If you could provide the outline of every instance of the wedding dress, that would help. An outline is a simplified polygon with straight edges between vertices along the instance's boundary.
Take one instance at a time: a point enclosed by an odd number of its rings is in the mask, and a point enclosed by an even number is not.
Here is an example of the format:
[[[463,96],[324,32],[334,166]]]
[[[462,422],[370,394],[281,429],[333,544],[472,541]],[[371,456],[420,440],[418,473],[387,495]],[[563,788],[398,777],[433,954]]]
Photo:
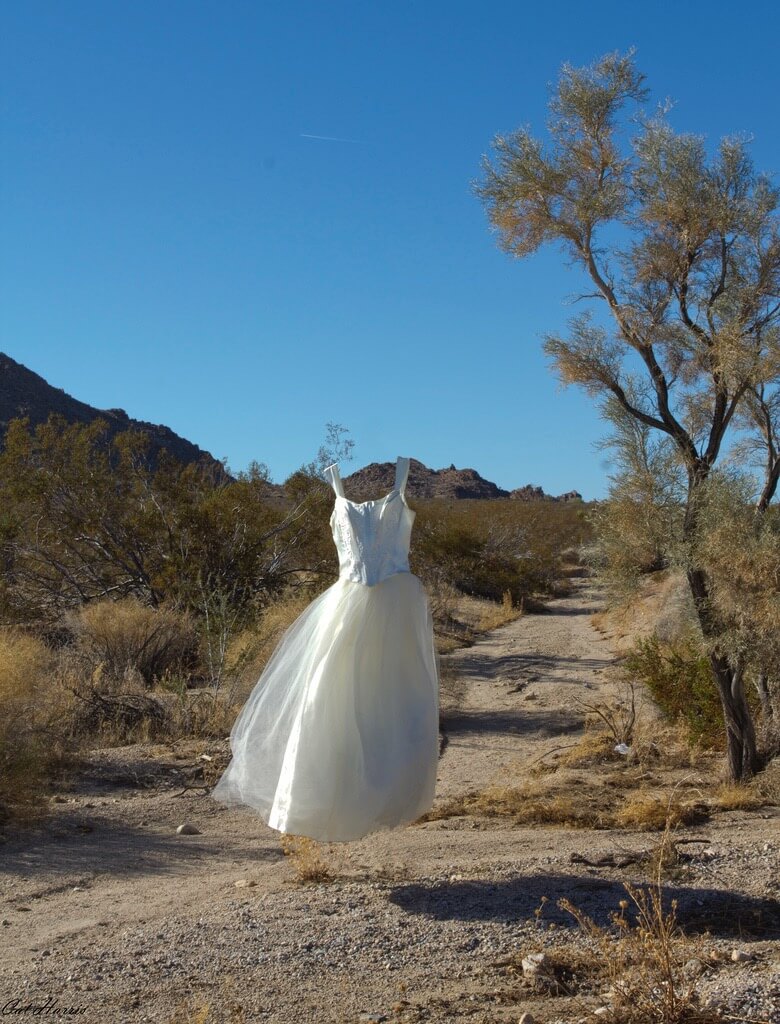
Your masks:
[[[432,807],[438,760],[439,673],[429,601],[421,580],[409,570],[408,556],[414,512],[405,502],[410,459],[398,457],[394,489],[381,499],[356,503],[345,497],[337,463],[323,471],[336,495],[330,523],[339,558],[339,580],[314,599],[282,637],[231,730],[232,760],[211,794],[221,803],[250,805],[275,830],[332,842],[355,840],[371,832],[412,821]]]

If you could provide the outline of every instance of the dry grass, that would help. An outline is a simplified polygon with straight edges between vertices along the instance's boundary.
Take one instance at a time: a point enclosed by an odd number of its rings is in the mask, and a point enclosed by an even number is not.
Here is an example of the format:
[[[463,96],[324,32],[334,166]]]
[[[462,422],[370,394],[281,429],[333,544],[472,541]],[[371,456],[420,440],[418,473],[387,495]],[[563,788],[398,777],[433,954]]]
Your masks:
[[[696,974],[685,968],[694,957],[703,963],[717,963],[716,954],[707,952],[706,938],[689,938],[678,925],[675,900],[665,905],[661,880],[662,868],[675,858],[672,817],[668,817],[654,862],[654,879],[647,887],[623,883],[627,895],[609,917],[609,924],[603,927],[567,899],[557,900],[557,906],[576,919],[581,935],[580,941],[565,940],[551,947],[549,942],[525,945],[522,952],[494,965],[508,969],[508,973],[521,975],[520,988],[511,993],[516,1001],[518,994],[529,989],[537,996],[566,997],[567,1020],[599,1018],[613,1024],[715,1024],[723,1019],[716,1010],[704,1005],[696,990]],[[541,926],[546,896],[534,914]]]
[[[307,836],[283,835],[281,840],[282,850],[289,859],[295,871],[295,879],[298,884],[325,883],[333,882],[335,875],[334,870],[324,855],[320,844]]]
[[[281,596],[265,609],[257,623],[241,631],[231,639],[227,652],[225,674],[229,684],[225,688],[227,701],[242,705],[254,686],[285,632],[313,600],[311,594],[300,588],[295,588]]]
[[[749,785],[738,783],[725,783],[717,788],[712,795],[712,799],[716,807],[721,810],[754,810],[764,806],[769,802],[766,796],[762,793],[757,785]]]
[[[522,961],[530,957],[541,956],[540,961],[532,976],[523,976],[523,988],[530,988],[535,995],[556,997],[589,994],[600,989],[608,973],[606,965],[593,955],[592,951],[584,949],[575,943],[566,942],[554,947],[531,942],[523,947],[523,954],[512,956],[495,964],[510,974],[523,975]],[[535,912],[538,919],[547,900],[543,898],[542,906]]]
[[[754,781],[753,785],[755,786],[767,804],[775,806],[780,806],[780,757],[776,757]]]
[[[518,619],[523,613],[522,605],[518,606],[513,601],[511,591],[507,590],[503,592],[502,603],[490,602],[476,623],[476,628],[480,631],[490,631]]]
[[[121,680],[140,678],[147,687],[171,673],[179,673],[196,662],[198,641],[194,624],[188,615],[173,608],[150,608],[131,597],[119,601],[103,600],[86,604],[70,616],[70,625],[89,671],[94,671],[99,667],[106,678]]]
[[[630,746],[633,742],[639,708],[637,690],[633,682],[627,681],[600,700],[588,701],[581,698],[576,701],[576,706],[586,714],[586,727],[597,724],[606,729],[614,744],[624,744]]]
[[[440,705],[441,709],[454,710],[461,706],[467,689],[466,681],[458,673],[451,660],[443,659],[439,667],[439,677]]]
[[[578,792],[572,796],[559,792],[545,791],[539,784],[528,783],[520,786],[494,786],[478,791],[472,791],[446,801],[423,816],[419,821],[427,821],[467,815],[491,817],[510,817],[518,825],[542,824],[575,827],[599,827],[603,822],[602,812],[597,805],[587,803]]]
[[[628,899],[620,900],[619,911],[612,913],[612,929],[603,928],[567,900],[559,900],[558,905],[573,916],[583,931],[599,950],[598,959],[603,965],[608,985],[600,1018],[610,1024],[717,1024],[723,1020],[716,1010],[704,1006],[697,993],[695,980],[685,973],[685,965],[696,953],[702,960],[703,952],[685,937],[677,922],[675,900],[668,909],[664,907],[661,886],[659,882],[646,889],[624,883]]]
[[[672,794],[664,796],[639,792],[629,797],[616,812],[612,819],[614,827],[644,830],[661,830],[670,822],[672,826],[693,824],[708,819],[707,807],[700,801],[682,801]]]
[[[684,790],[680,783],[659,789],[647,790],[647,774],[639,767],[624,767],[616,771],[600,773],[555,770],[553,774],[536,778],[516,786],[496,785],[480,790],[472,790],[443,802],[419,819],[425,821],[465,816],[512,819],[514,825],[544,825],[570,828],[625,829],[656,831],[664,829],[668,823],[687,825],[706,821],[711,809],[701,797],[698,788],[691,786]]]
[[[219,979],[217,992],[211,995],[209,1003],[201,996],[191,996],[181,1001],[172,1014],[166,1019],[166,1024],[244,1024],[248,1019],[236,993],[236,981],[232,975]]]
[[[618,756],[614,751],[615,741],[606,731],[596,731],[587,729],[580,740],[574,745],[561,754],[557,761],[558,766],[567,768],[588,767],[615,761]]]
[[[71,763],[71,745],[66,725],[66,701],[57,679],[57,661],[51,651],[36,637],[12,630],[0,630],[0,824],[9,819],[30,820],[43,813],[48,779]]]

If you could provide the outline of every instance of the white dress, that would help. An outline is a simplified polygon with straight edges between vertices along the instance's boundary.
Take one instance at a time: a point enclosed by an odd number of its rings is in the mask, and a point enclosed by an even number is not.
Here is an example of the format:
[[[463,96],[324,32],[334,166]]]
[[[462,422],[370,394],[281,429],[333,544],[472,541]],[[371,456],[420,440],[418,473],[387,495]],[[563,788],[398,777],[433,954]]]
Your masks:
[[[394,490],[381,499],[357,503],[347,500],[336,463],[323,471],[337,495],[330,521],[340,563],[340,579],[313,600],[282,637],[231,730],[232,760],[211,794],[221,803],[250,805],[276,830],[330,842],[355,840],[371,832],[411,822],[432,807],[438,760],[439,673],[429,601],[421,580],[409,570],[408,554],[414,513],[404,499],[410,459],[398,457]]]

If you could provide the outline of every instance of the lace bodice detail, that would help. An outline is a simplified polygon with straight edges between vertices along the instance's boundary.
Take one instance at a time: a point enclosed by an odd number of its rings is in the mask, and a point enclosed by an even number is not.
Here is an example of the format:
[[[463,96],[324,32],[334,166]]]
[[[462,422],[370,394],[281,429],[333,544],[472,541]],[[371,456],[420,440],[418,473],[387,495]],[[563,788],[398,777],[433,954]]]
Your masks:
[[[341,578],[372,586],[397,573],[410,571],[408,559],[412,525],[416,513],[406,504],[405,489],[410,463],[410,458],[397,457],[395,486],[384,498],[358,503],[351,501],[345,497],[337,463],[324,469],[324,475],[335,491],[336,499],[330,522],[339,558],[339,574]]]

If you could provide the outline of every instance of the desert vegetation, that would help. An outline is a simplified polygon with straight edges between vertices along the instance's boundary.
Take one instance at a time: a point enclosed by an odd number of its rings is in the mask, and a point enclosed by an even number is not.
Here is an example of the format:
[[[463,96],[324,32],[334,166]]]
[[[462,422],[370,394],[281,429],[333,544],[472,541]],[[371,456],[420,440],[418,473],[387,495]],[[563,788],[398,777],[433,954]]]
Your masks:
[[[326,463],[349,457],[351,443],[344,428],[332,424],[317,457],[286,480],[283,499],[269,495],[267,471],[259,464],[234,478],[194,464],[183,466],[161,453],[152,465],[147,457],[148,440],[140,433],[110,434],[100,421],[74,425],[54,416],[33,429],[23,420],[11,421],[0,461],[1,522],[0,638],[6,654],[0,667],[0,700],[3,704],[4,816],[17,805],[31,809],[52,777],[84,747],[178,738],[223,736],[285,629],[317,594],[334,581],[339,570],[328,523],[333,495],[319,473]],[[427,586],[441,644],[465,643],[554,591],[564,553],[590,534],[581,504],[428,500],[414,503],[418,515],[410,564]],[[462,613],[470,600],[473,614]]]

